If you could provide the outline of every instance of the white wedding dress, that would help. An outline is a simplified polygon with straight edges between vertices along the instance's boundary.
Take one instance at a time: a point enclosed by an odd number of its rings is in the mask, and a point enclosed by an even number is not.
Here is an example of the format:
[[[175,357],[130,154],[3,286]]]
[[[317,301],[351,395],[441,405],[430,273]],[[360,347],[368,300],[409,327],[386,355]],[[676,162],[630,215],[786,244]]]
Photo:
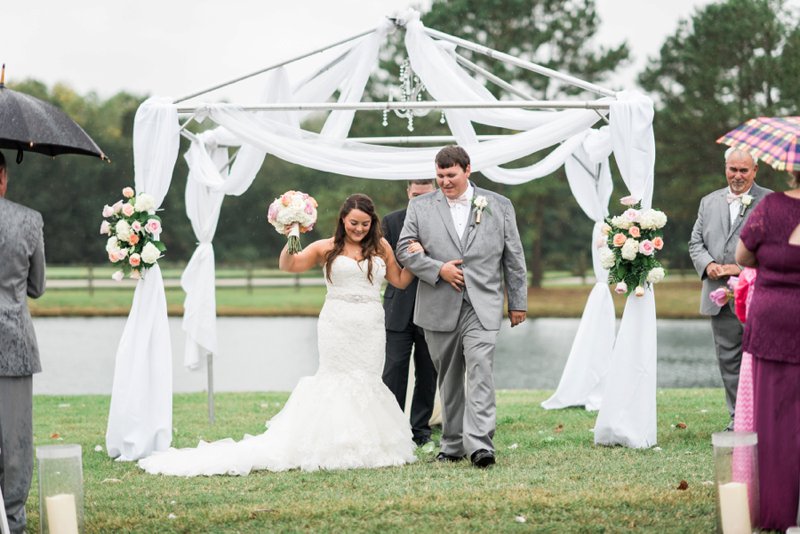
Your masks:
[[[380,289],[387,269],[381,258],[373,258],[373,281],[369,281],[366,275],[367,261],[358,262],[346,256],[337,256],[332,265],[332,283],[327,281],[327,295],[318,323],[319,368],[315,375],[300,380],[282,410],[267,423],[268,430],[259,436],[247,436],[241,441],[226,439],[210,443],[202,442],[195,448],[175,449],[159,452],[139,461],[139,466],[149,473],[182,476],[215,475],[246,475],[252,470],[281,471],[298,468],[302,470],[372,468],[405,464],[416,460],[410,426],[394,397],[381,380],[385,351],[384,313],[380,300]]]

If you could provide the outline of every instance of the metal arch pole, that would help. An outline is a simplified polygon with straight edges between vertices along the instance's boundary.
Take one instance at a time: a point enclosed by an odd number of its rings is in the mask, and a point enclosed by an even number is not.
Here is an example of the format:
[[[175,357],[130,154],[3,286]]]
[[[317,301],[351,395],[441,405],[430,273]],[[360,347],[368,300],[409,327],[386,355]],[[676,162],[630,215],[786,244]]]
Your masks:
[[[430,28],[424,28],[424,30],[429,36],[434,37],[454,43],[459,46],[511,64],[552,78],[557,79],[598,94],[611,97],[615,96],[615,92],[597,85],[534,63],[520,59],[508,54],[480,45],[471,42]]]
[[[516,88],[511,84],[502,79],[483,68],[460,55],[456,54],[456,61],[476,73],[483,75],[488,80],[514,94],[526,100],[534,100],[531,96]]]
[[[377,30],[372,29],[353,36],[303,54],[294,58],[282,61],[259,70],[216,85],[188,95],[179,98],[173,101],[173,105],[195,97],[238,82],[274,69],[327,50],[359,38],[371,34]]]
[[[503,108],[517,109],[526,108],[551,109],[597,109],[602,110],[609,109],[609,103],[596,100],[590,101],[546,100],[512,100],[508,101],[480,102],[473,101],[457,102],[424,101],[420,102],[403,102],[399,101],[383,102],[367,102],[349,103],[327,102],[291,103],[277,103],[250,105],[228,104],[201,104],[196,106],[176,108],[179,114],[190,114],[202,109],[215,108],[222,109],[227,108],[248,111],[316,111],[349,110],[376,111],[399,109],[480,109]]]
[[[214,398],[213,366],[213,353],[209,352],[207,355],[207,369],[208,391],[208,416],[210,425],[215,423]]]

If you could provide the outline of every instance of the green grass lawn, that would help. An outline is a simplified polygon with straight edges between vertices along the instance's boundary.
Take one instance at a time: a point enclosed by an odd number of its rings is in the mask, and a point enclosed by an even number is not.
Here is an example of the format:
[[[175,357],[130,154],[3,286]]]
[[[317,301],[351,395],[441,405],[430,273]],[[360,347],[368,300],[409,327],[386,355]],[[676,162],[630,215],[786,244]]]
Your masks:
[[[317,316],[324,300],[325,288],[321,286],[301,286],[295,287],[217,287],[216,294],[218,316],[285,316],[290,315]],[[49,289],[39,300],[28,300],[33,316],[57,316],[76,315],[81,316],[128,315],[134,291],[132,287],[115,288],[97,288],[92,292],[85,288],[71,289]],[[582,313],[592,285],[555,285],[529,289],[529,317],[580,317]],[[700,284],[698,280],[677,278],[655,285],[657,314],[661,318],[699,318]],[[169,287],[166,291],[169,315],[182,316],[185,294],[182,289]],[[626,298],[613,294],[614,301],[618,318],[622,314]]]
[[[35,445],[78,443],[83,449],[87,533],[134,532],[140,533],[393,532],[711,532],[715,527],[711,433],[722,429],[728,421],[721,390],[701,389],[658,390],[658,447],[647,450],[594,446],[591,430],[597,414],[578,409],[545,411],[538,404],[551,394],[545,391],[498,391],[497,467],[477,471],[466,462],[444,465],[432,463],[433,453],[420,453],[417,464],[394,468],[332,472],[253,473],[247,477],[180,478],[148,475],[133,464],[113,461],[94,446],[103,445],[109,398],[105,396],[38,396],[34,398]],[[278,411],[288,395],[277,393],[217,394],[215,426],[207,423],[204,393],[174,395],[174,446],[194,446],[199,439],[211,440],[263,432],[264,422]],[[40,529],[36,479],[28,501],[29,533]],[[686,490],[677,489],[682,480],[689,484]]]

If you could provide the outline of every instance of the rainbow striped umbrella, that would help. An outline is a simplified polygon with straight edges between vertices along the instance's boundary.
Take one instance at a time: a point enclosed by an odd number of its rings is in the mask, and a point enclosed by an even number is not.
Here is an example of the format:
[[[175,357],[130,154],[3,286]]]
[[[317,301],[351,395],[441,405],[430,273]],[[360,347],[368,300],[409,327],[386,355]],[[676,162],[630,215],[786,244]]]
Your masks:
[[[760,117],[751,119],[719,138],[716,143],[724,144],[736,148],[747,150],[756,157],[770,165],[777,170],[784,170],[789,171],[800,170],[800,153],[798,149],[798,135],[800,135],[800,116],[792,117]]]

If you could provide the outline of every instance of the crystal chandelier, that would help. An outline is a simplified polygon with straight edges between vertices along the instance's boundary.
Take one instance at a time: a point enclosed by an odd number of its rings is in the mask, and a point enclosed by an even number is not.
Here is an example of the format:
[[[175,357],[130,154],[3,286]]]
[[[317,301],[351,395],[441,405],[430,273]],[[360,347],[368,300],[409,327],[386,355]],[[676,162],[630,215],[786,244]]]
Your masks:
[[[399,73],[399,82],[400,102],[421,102],[423,93],[426,91],[425,87],[418,76],[412,70],[409,59],[405,58],[400,66]],[[414,118],[427,115],[431,110],[429,109],[414,109],[405,108],[393,110],[396,115],[407,120],[407,128],[409,132],[413,132],[414,128]],[[384,127],[388,126],[388,114],[389,110],[384,110],[382,124]],[[443,111],[440,119],[440,123],[445,124],[445,117]],[[390,92],[388,101],[393,103],[394,99],[393,94]]]

